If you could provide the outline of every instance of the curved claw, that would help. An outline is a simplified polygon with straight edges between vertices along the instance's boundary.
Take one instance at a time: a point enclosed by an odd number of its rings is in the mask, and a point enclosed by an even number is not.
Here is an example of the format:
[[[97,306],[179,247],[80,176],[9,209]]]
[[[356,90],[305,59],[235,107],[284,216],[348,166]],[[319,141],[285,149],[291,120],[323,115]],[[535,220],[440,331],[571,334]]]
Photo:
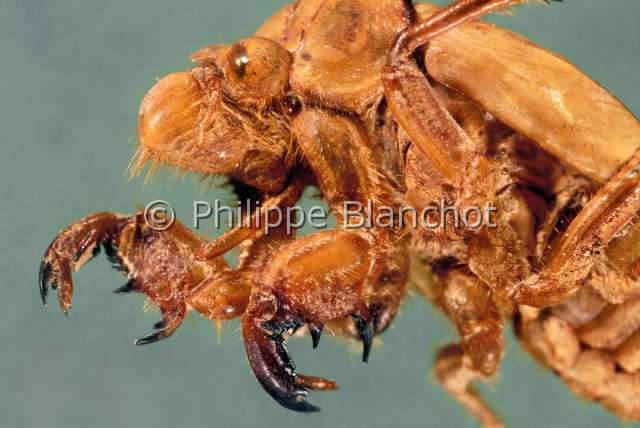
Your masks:
[[[137,346],[141,346],[149,344],[155,343],[163,339],[165,339],[169,337],[163,330],[156,332],[144,337],[138,339],[133,342]]]
[[[72,272],[97,255],[100,244],[116,238],[124,225],[129,222],[129,218],[111,213],[103,212],[86,217],[61,232],[52,242],[45,253],[39,269],[39,289],[43,304],[46,305],[49,286],[58,290],[58,297],[62,311],[67,315],[71,305],[71,300],[73,291]]]
[[[172,336],[181,324],[186,314],[186,305],[180,304],[175,307],[168,310],[163,310],[163,319],[160,321],[155,323],[153,327],[158,331],[139,339],[134,342],[136,346],[140,346],[154,343]]]
[[[145,225],[142,213],[126,216],[104,212],[88,216],[59,233],[45,253],[39,272],[40,295],[45,304],[49,286],[57,290],[62,310],[66,315],[70,307],[73,292],[72,273],[98,254],[98,248],[104,247],[106,255],[115,268],[127,273],[129,279],[126,284],[113,291],[117,294],[143,293],[162,311],[163,320],[155,324],[153,333],[135,341],[136,345],[151,344],[169,337],[180,327],[188,309],[184,297],[202,281],[193,271],[200,273],[219,265],[213,262],[196,267],[190,265],[194,250],[202,244],[181,225],[174,225],[171,232],[157,231]],[[156,263],[161,258],[166,261]]]
[[[356,325],[358,332],[363,343],[363,362],[368,362],[369,356],[373,341],[374,333],[374,321],[370,319],[368,320],[359,317],[355,317]]]
[[[133,292],[137,291],[137,288],[134,280],[130,279],[127,283],[113,291],[114,293],[120,295],[133,293]]]
[[[65,316],[68,317],[68,313],[71,307],[71,297],[73,286],[71,275],[71,267],[68,260],[64,259],[53,262],[42,260],[39,270],[39,289],[43,305],[47,306],[47,298],[49,286],[58,291],[58,296],[61,308]]]
[[[253,325],[248,332],[243,332],[245,339],[245,345],[250,364],[259,382],[268,394],[282,406],[293,411],[304,412],[318,412],[320,409],[304,400],[308,393],[305,389],[296,383],[295,367],[288,354],[284,340],[280,334],[276,333],[270,336],[259,327]]]
[[[283,407],[298,412],[317,412],[321,410],[303,399],[309,395],[305,386],[315,389],[328,390],[337,389],[335,382],[320,378],[301,375],[298,377],[295,372],[295,366],[288,353],[285,341],[282,335],[288,328],[293,328],[291,322],[273,322],[261,323],[261,314],[256,315],[257,311],[247,310],[242,318],[242,332],[249,363],[257,379],[266,392]]]
[[[317,325],[312,324],[308,326],[308,327],[312,340],[312,345],[315,350],[319,344],[323,330],[321,326],[317,326]]]
[[[287,409],[303,413],[316,413],[322,410],[318,407],[313,405],[301,398],[308,396],[308,392],[302,388],[298,388],[293,395],[289,396],[282,396],[278,399],[276,399],[281,405]]]
[[[39,288],[43,306],[47,306],[47,299],[48,289],[51,277],[52,271],[52,264],[43,260],[41,263],[39,270]]]

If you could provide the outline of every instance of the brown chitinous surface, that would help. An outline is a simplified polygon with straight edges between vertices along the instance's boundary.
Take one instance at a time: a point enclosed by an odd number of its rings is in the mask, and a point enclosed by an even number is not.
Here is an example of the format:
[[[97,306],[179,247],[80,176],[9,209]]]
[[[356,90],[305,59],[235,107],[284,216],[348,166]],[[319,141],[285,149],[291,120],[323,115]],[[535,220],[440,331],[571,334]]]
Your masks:
[[[581,396],[599,401],[623,418],[640,419],[640,282],[637,214],[640,209],[640,125],[617,99],[562,58],[510,32],[474,20],[526,0],[462,0],[445,9],[398,0],[302,0],[284,7],[252,36],[227,45],[213,44],[193,53],[194,68],[162,78],[143,99],[139,117],[140,146],[132,167],[138,173],[148,161],[205,176],[228,175],[238,196],[252,207],[286,210],[295,207],[306,188],[314,185],[337,216],[339,227],[298,238],[285,221],[267,233],[254,221],[273,220],[273,213],[255,212],[217,239],[206,242],[178,223],[167,229],[154,227],[144,211],[131,215],[99,213],[85,217],[61,232],[47,250],[40,271],[40,291],[44,301],[50,285],[56,289],[65,314],[70,308],[73,289],[71,275],[103,246],[114,264],[126,273],[128,281],[117,293],[142,292],[163,312],[154,332],[136,342],[144,345],[172,336],[190,309],[216,322],[239,317],[248,360],[260,384],[278,403],[292,410],[307,412],[320,410],[306,401],[307,389],[337,389],[334,381],[296,373],[284,341],[291,334],[309,332],[315,348],[324,330],[362,340],[364,362],[369,358],[373,337],[392,324],[411,283],[449,317],[461,340],[440,350],[433,365],[436,380],[487,427],[504,426],[471,383],[495,376],[504,353],[503,325],[513,318],[522,344]],[[405,222],[399,208],[428,209],[442,202],[459,211],[491,205],[496,208],[493,226],[474,228],[446,216],[436,228]],[[361,202],[370,218],[392,207],[390,227],[375,221],[369,227],[348,228],[354,223],[342,216],[345,202]],[[222,256],[238,246],[241,255],[236,267],[229,266]]]

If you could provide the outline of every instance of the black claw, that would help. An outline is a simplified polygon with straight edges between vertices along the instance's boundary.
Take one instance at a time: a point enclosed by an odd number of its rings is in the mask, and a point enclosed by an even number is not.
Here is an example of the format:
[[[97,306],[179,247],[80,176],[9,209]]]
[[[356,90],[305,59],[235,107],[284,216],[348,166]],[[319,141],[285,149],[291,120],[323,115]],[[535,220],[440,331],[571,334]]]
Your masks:
[[[316,325],[310,324],[308,327],[312,339],[312,343],[314,350],[318,345],[323,331],[322,327]]]
[[[356,317],[356,327],[361,338],[363,343],[363,362],[368,362],[370,352],[373,340],[374,332],[374,324],[373,320],[366,321],[362,318]]]
[[[264,323],[258,328],[249,331],[254,335],[250,338],[245,336],[245,342],[251,367],[258,380],[267,393],[282,406],[293,411],[308,413],[318,412],[321,410],[303,399],[309,395],[304,388],[296,383],[295,365],[289,356],[285,342],[282,336],[284,332],[295,328],[298,323],[290,322],[272,322]]]
[[[274,396],[275,399],[284,407],[290,410],[303,413],[316,413],[322,410],[318,407],[313,405],[303,399],[302,397],[306,397],[308,394],[306,390],[300,389],[293,394],[285,396],[278,398]]]
[[[140,346],[155,343],[163,339],[164,339],[169,336],[164,334],[164,331],[160,331],[155,333],[154,333],[145,337],[138,339],[134,342],[136,346]]]
[[[133,279],[130,279],[126,284],[119,288],[115,290],[114,289],[114,293],[120,295],[124,294],[128,294],[136,291],[135,283]]]
[[[43,261],[42,262],[39,269],[39,287],[40,293],[42,300],[43,305],[46,306],[47,302],[48,288],[51,277],[52,270],[52,266],[49,262]]]

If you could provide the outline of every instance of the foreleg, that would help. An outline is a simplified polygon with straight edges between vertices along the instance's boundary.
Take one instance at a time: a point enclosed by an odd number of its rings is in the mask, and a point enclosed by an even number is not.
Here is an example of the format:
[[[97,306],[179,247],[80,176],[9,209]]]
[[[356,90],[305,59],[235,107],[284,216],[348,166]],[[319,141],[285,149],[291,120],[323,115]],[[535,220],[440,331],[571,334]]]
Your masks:
[[[162,312],[162,320],[155,324],[156,332],[135,342],[140,345],[154,342],[171,336],[181,324],[188,309],[190,309],[189,298],[201,283],[215,284],[218,294],[215,300],[210,301],[207,314],[226,315],[225,319],[232,315],[236,316],[245,309],[249,296],[249,285],[232,272],[221,257],[207,262],[196,261],[195,254],[204,241],[178,222],[166,231],[157,231],[147,225],[142,212],[129,216],[104,212],[91,215],[82,219],[61,232],[52,243],[46,252],[40,268],[40,293],[45,304],[49,286],[58,290],[58,296],[63,312],[69,313],[73,291],[72,272],[78,270],[89,260],[97,255],[102,245],[114,266],[125,273],[129,279],[125,285],[115,290],[116,294],[144,293]]]
[[[367,361],[374,334],[386,325],[397,309],[398,303],[392,295],[378,293],[386,287],[396,288],[404,286],[406,275],[397,258],[393,264],[384,264],[375,286],[368,285],[372,266],[376,266],[377,248],[369,233],[362,231],[327,231],[304,237],[282,247],[271,259],[253,288],[249,305],[242,317],[242,331],[249,362],[258,380],[266,391],[283,406],[292,410],[306,412],[320,410],[303,400],[306,395],[305,387],[329,386],[334,387],[334,383],[319,378],[299,377],[287,352],[284,337],[285,333],[294,331],[306,323],[311,333],[314,346],[318,344],[323,328],[328,324],[352,317],[354,329],[363,343],[363,361]]]

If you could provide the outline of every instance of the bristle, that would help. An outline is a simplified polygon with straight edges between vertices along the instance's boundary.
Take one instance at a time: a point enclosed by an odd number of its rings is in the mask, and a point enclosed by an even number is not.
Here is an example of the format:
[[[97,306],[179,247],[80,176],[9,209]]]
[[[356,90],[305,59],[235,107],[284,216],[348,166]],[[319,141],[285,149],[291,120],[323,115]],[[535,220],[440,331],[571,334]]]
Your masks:
[[[148,185],[151,181],[157,171],[159,166],[159,162],[157,160],[153,159],[145,177],[143,183],[144,185]]]
[[[224,325],[224,321],[220,320],[215,320],[214,325],[215,323],[215,328],[218,339],[218,343],[220,343],[220,341],[223,331]]]
[[[149,159],[148,154],[144,149],[140,147],[136,152],[132,158],[127,168],[128,175],[128,179],[131,180],[136,177],[139,176],[145,165]]]

